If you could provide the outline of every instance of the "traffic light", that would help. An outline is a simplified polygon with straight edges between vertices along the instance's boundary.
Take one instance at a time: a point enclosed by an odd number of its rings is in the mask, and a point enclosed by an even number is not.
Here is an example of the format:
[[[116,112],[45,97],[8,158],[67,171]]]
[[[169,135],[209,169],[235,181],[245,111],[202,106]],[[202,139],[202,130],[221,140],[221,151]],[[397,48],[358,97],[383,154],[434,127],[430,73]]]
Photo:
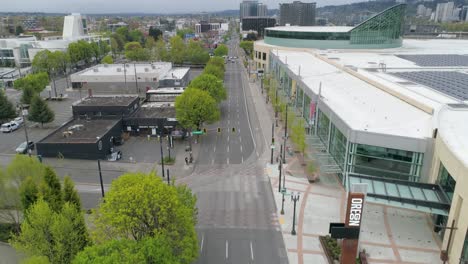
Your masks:
[[[219,126],[217,129],[218,134],[219,133],[221,133],[221,128]]]
[[[232,133],[236,133],[236,128],[234,126],[232,129]]]
[[[203,128],[203,133],[206,134],[207,134],[207,129],[205,128]]]

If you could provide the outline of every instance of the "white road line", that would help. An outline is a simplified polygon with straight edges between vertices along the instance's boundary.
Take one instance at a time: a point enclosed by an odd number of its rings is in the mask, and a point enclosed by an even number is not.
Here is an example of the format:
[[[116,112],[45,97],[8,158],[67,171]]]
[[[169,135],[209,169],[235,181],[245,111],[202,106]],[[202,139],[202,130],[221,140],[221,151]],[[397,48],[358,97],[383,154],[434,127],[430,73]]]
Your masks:
[[[242,142],[242,137],[239,137],[239,141]]]
[[[226,239],[226,259],[228,259],[228,242]]]
[[[229,154],[229,144],[227,147],[227,151]]]
[[[227,164],[229,165],[230,164],[229,160],[229,156],[227,159]]]
[[[212,159],[211,163],[213,166],[214,162],[214,159]]]
[[[254,260],[253,250],[253,246],[251,240],[250,242],[250,248],[251,256],[251,260]]]
[[[216,152],[216,146],[214,146],[214,151],[212,152]]]
[[[242,76],[243,77],[245,77],[245,72],[241,77],[242,89],[243,91],[244,99],[244,103],[247,116],[247,118],[251,135],[254,146],[254,149],[256,149],[256,144],[255,139],[253,135],[253,132],[251,126],[250,120],[250,116],[247,105],[244,83]]]
[[[242,155],[241,157],[241,163],[245,162],[244,161],[244,159]]]
[[[201,244],[200,248],[200,252],[202,252],[204,243],[204,235],[202,235]]]
[[[241,144],[240,149],[240,151],[243,152],[243,149]]]
[[[228,134],[227,141],[231,140],[230,139],[230,136]]]

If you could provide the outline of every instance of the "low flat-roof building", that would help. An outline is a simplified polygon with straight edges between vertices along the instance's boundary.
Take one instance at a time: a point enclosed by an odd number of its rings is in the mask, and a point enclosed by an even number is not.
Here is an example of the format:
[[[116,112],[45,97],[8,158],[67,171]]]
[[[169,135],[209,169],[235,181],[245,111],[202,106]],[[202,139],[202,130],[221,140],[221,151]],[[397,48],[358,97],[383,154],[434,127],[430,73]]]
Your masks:
[[[320,151],[323,156],[317,161],[322,173],[337,173],[347,188],[353,183],[368,183],[367,201],[375,203],[427,212],[433,221],[434,230],[443,241],[442,249],[447,247],[449,233],[443,227],[450,225],[454,219],[456,226],[449,249],[450,263],[456,263],[460,260],[468,260],[468,206],[462,201],[468,199],[467,187],[468,159],[468,90],[468,40],[405,40],[402,47],[394,49],[354,50],[285,49],[279,46],[273,47],[269,53],[269,65],[266,75],[272,77],[278,85],[280,96],[288,102],[295,113],[304,119],[311,133],[309,144]]]
[[[81,159],[105,159],[108,154],[110,154],[111,150],[114,146],[115,140],[121,136],[122,130],[121,120],[102,120],[80,119],[74,119],[59,128],[40,141],[36,143],[37,154],[46,157],[76,158]]]
[[[156,135],[164,135],[168,134],[177,129],[178,123],[176,119],[176,114],[175,110],[174,103],[160,103],[152,102],[142,104],[138,111],[123,120],[124,127],[124,131],[130,132],[134,133],[135,131],[139,134]]]
[[[129,116],[139,108],[140,101],[138,96],[130,96],[120,95],[118,96],[93,96],[84,98],[76,102],[72,106],[72,110],[74,118],[88,118],[111,119],[119,119],[125,116]]]
[[[145,95],[146,90],[157,88],[160,82],[163,84],[170,83],[181,85],[188,82],[189,68],[173,69],[171,62],[153,62],[155,63],[125,64],[100,64],[76,73],[70,76],[73,88],[80,88],[89,89],[94,94],[137,94],[141,96]]]

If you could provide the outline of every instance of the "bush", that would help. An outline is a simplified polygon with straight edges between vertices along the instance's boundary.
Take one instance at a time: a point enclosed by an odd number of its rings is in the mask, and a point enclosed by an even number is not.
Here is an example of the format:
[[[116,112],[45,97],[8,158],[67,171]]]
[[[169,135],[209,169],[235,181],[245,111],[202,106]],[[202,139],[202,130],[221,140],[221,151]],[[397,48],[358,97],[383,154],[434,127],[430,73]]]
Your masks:
[[[15,224],[11,223],[0,223],[0,241],[4,242],[8,242],[9,239],[11,239],[11,236],[14,231],[15,233]]]
[[[175,159],[174,157],[170,157],[170,159],[167,155],[163,160],[164,160],[164,164],[171,165],[175,163]]]
[[[332,238],[328,235],[324,237],[323,237],[328,250],[331,254],[333,259],[335,260],[339,260],[341,253],[341,249],[336,239]]]
[[[315,173],[316,172],[316,168],[314,163],[313,163],[311,160],[307,166],[307,172],[311,174]]]

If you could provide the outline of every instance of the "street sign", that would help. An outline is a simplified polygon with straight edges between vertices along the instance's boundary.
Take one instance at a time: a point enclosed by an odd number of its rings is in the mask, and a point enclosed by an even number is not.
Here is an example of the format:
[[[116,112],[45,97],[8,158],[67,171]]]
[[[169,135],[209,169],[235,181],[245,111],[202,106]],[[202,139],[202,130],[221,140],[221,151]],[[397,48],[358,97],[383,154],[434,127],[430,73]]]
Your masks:
[[[286,188],[282,188],[281,191],[282,194],[286,196],[292,195],[290,194],[292,193],[288,193]]]
[[[195,135],[203,135],[203,131],[193,131],[192,134]]]

